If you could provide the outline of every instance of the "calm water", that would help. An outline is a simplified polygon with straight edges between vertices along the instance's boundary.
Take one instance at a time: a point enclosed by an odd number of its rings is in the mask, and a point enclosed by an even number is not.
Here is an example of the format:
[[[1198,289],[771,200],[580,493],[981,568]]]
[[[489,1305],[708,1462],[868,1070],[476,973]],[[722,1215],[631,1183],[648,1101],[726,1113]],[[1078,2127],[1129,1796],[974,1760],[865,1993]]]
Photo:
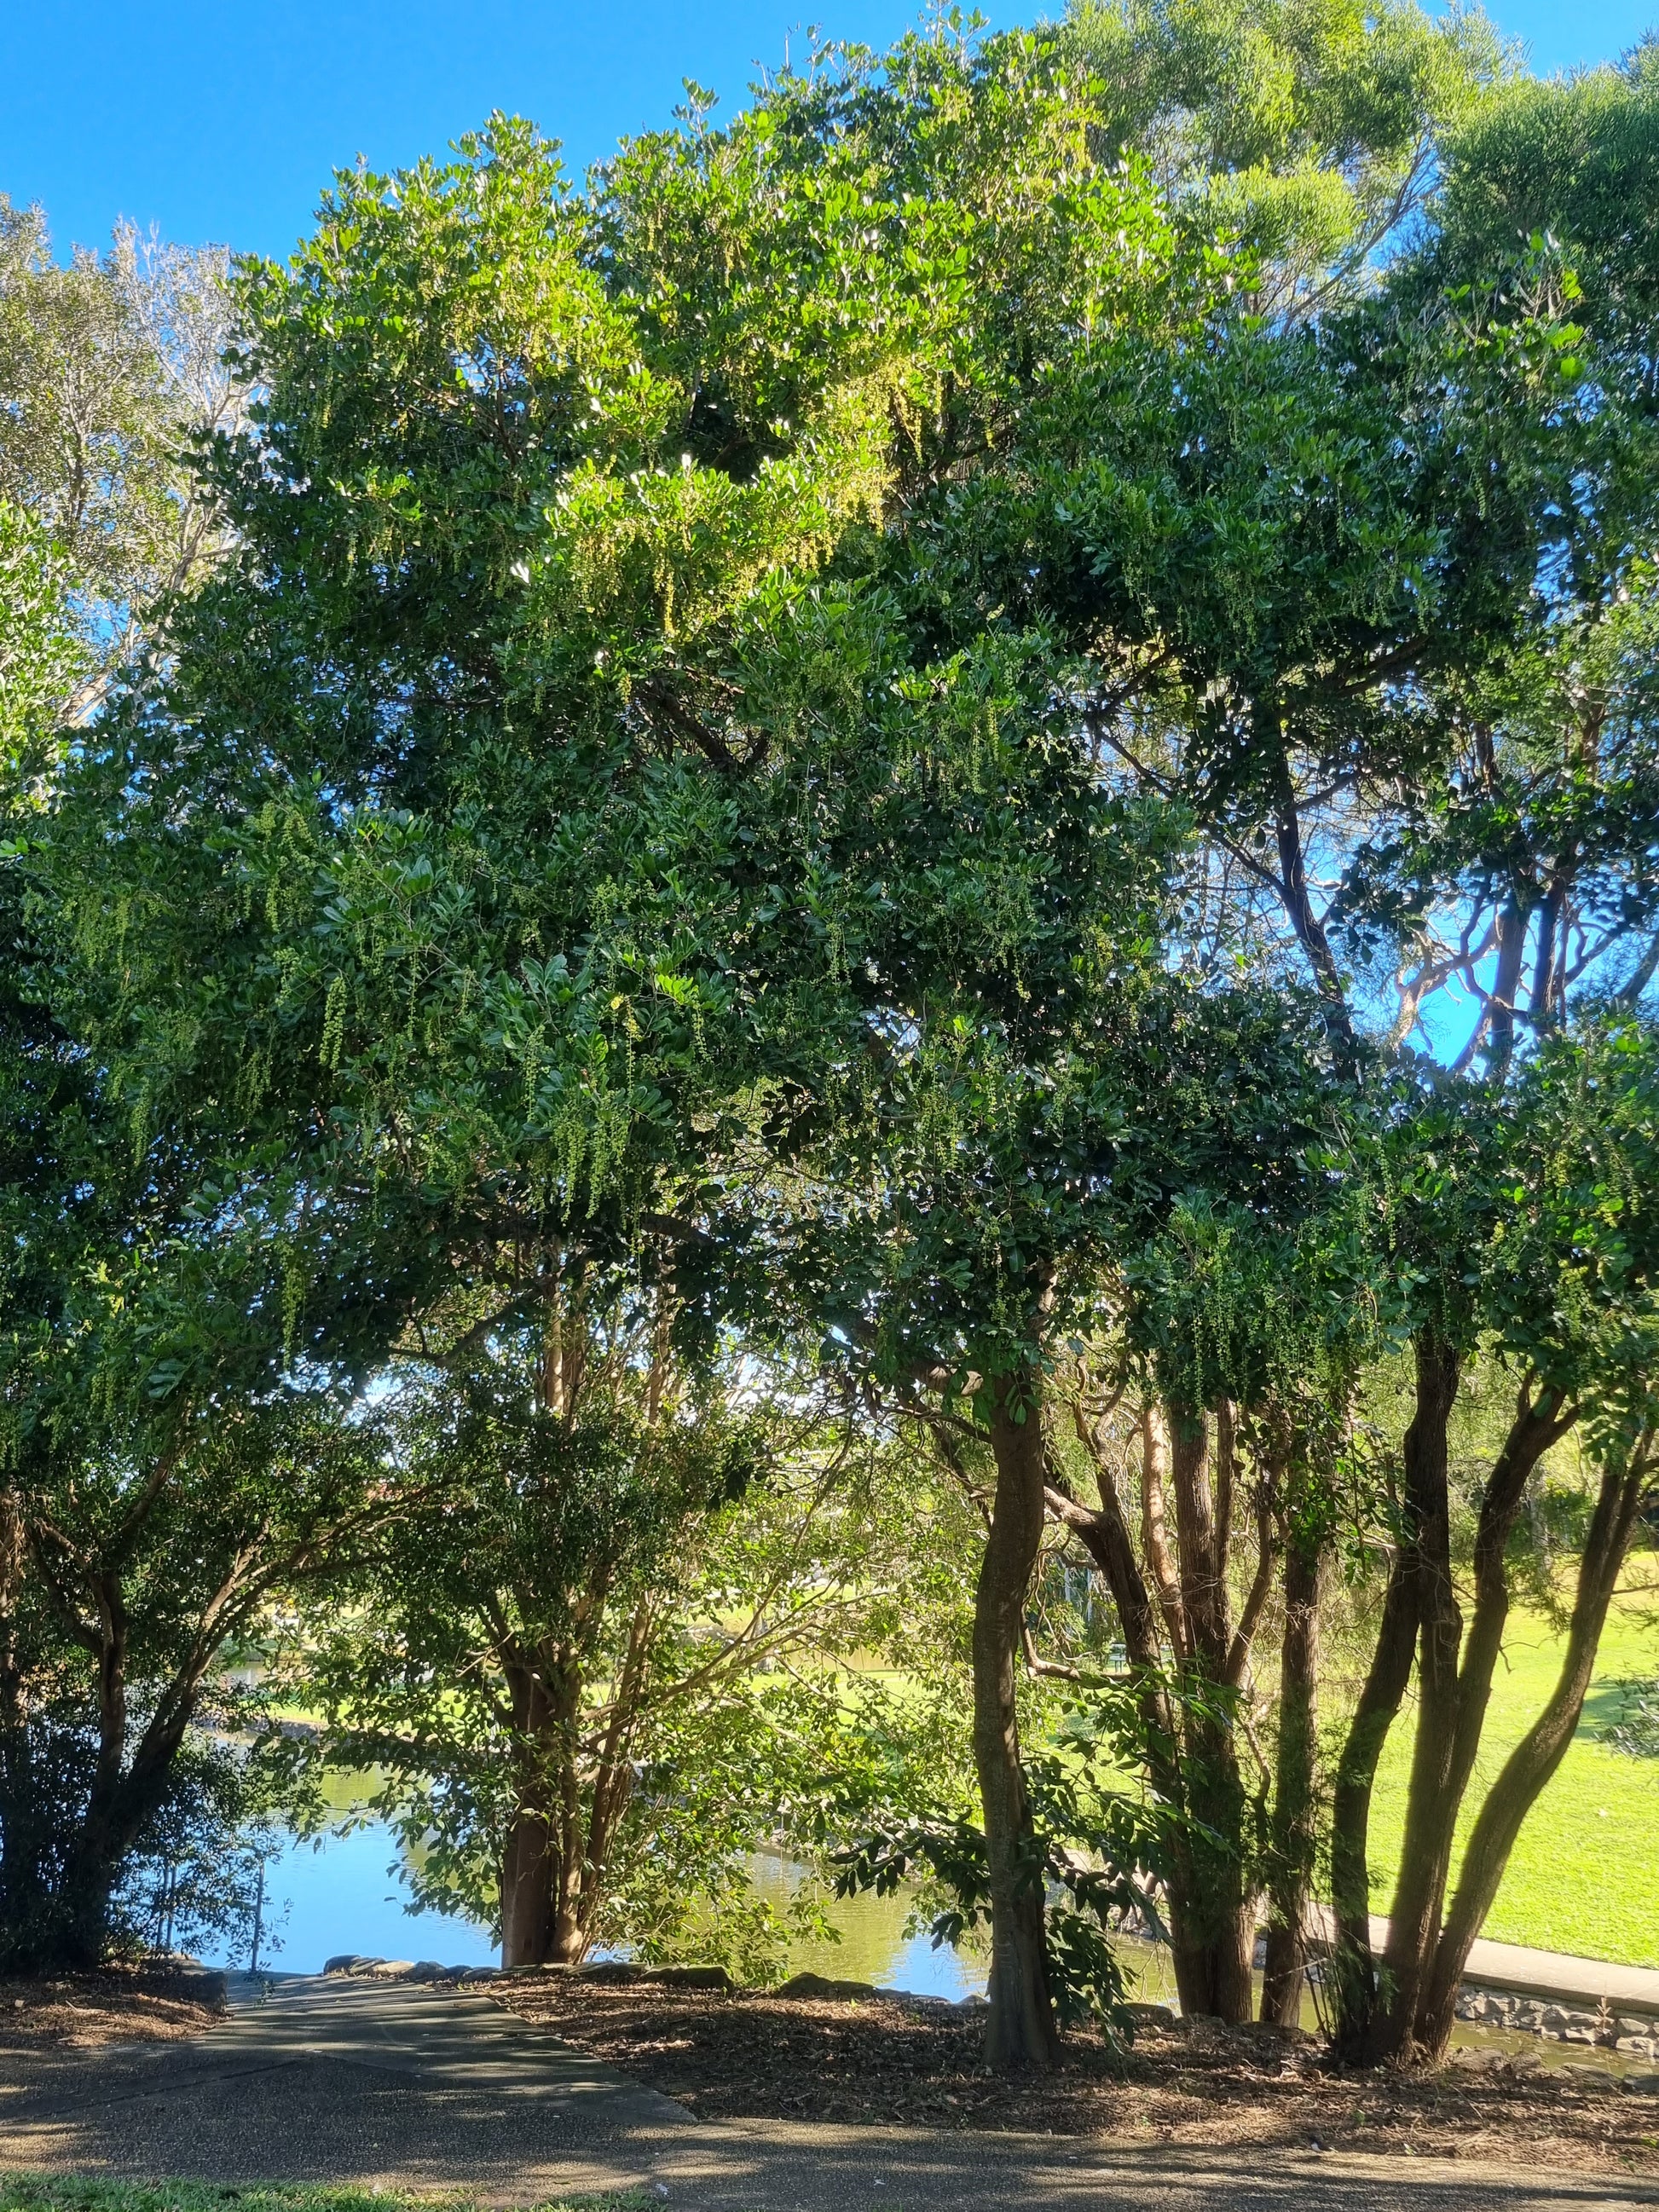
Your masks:
[[[465,1916],[411,1911],[406,1862],[398,1837],[383,1823],[371,1822],[312,1841],[294,1838],[268,1866],[266,1919],[278,1948],[262,1944],[261,1963],[285,1972],[319,1973],[328,1958],[341,1953],[436,1961],[446,1966],[495,1964],[500,1956],[485,1927]],[[934,1951],[927,1935],[906,1937],[907,1899],[866,1896],[836,1904],[831,1911],[842,1941],[793,1946],[789,1968],[956,2000],[985,1990],[985,1962],[945,1948]],[[781,1908],[799,1876],[799,1870],[779,1856],[761,1856],[750,1861],[753,1886]],[[348,1809],[355,1794],[348,1785],[331,1794],[339,1810]]]
[[[345,1951],[391,1958],[435,1960],[445,1965],[490,1966],[499,1959],[486,1929],[464,1916],[409,1911],[410,1890],[399,1841],[389,1828],[377,1821],[343,1834],[327,1834],[314,1843],[295,1838],[267,1866],[267,1923],[288,1909],[271,1930],[279,1948],[262,1943],[260,1964],[287,1972],[319,1973],[328,1958]]]

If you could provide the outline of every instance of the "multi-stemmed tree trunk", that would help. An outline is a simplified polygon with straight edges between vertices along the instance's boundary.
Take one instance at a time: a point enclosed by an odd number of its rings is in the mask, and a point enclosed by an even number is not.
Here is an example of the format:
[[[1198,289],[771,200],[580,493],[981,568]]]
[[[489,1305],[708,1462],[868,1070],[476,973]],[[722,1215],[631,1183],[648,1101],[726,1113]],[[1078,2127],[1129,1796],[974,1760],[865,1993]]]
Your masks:
[[[1203,1412],[1147,1406],[1141,1418],[1141,1543],[1139,1560],[1105,1439],[1079,1406],[1075,1424],[1095,1469],[1099,1509],[1086,1508],[1051,1482],[1046,1497],[1050,1511],[1079,1535],[1108,1583],[1124,1631],[1126,1655],[1139,1705],[1144,1755],[1154,1790],[1183,1814],[1175,1831],[1167,1901],[1177,1988],[1183,2010],[1242,2022],[1251,2017],[1254,1901],[1242,1838],[1247,1790],[1240,1768],[1235,1711],[1256,1629],[1272,1587],[1275,1557],[1270,1481],[1257,1486],[1257,1555],[1251,1585],[1236,1624],[1232,1621],[1229,1570],[1237,1497],[1237,1454],[1232,1408],[1223,1407],[1217,1417],[1213,1482],[1211,1476],[1210,1420]]]
[[[1607,1615],[1647,1488],[1647,1454],[1644,1446],[1626,1461],[1604,1469],[1580,1565],[1565,1652],[1556,1685],[1540,1715],[1509,1757],[1487,1795],[1468,1839],[1458,1881],[1419,1999],[1413,2029],[1413,2042],[1426,2056],[1441,2057],[1449,2043],[1458,1989],[1468,1954],[1495,1898],[1522,1822],[1564,1758],[1578,1724]]]
[[[998,1387],[989,1437],[996,1469],[994,1501],[977,1584],[973,1637],[974,1747],[982,1802],[991,1896],[992,1941],[985,2059],[997,2071],[1053,2066],[1059,2047],[1047,1966],[1042,1869],[1021,1760],[1016,1693],[1016,1667],[1023,1640],[1026,1604],[1044,1528],[1045,1443],[1036,1378],[1028,1372],[1004,1378]]]
[[[1291,1523],[1284,1528],[1284,1621],[1271,1835],[1267,1926],[1261,2019],[1282,2027],[1299,2026],[1311,1885],[1318,1844],[1316,1690],[1323,1546],[1319,1538]]]
[[[503,1846],[501,1881],[502,1965],[578,1965],[590,1950],[606,1890],[606,1876],[635,1778],[627,1752],[640,1717],[653,1623],[650,1605],[642,1599],[635,1603],[619,1671],[609,1686],[596,1740],[590,1740],[583,1710],[583,1677],[580,1662],[570,1650],[526,1650],[515,1643],[498,1655],[512,1699],[515,1802]]]
[[[1364,2063],[1401,2056],[1439,2060],[1449,2042],[1457,1984],[1525,1816],[1562,1758],[1577,1723],[1605,1617],[1646,1485],[1647,1442],[1606,1470],[1583,1558],[1567,1652],[1556,1692],[1493,1785],[1477,1816],[1449,1912],[1446,1903],[1454,1838],[1475,1766],[1510,1599],[1504,1555],[1529,1477],[1546,1451],[1573,1425],[1578,1410],[1527,1381],[1482,1493],[1473,1563],[1474,1607],[1466,1626],[1452,1577],[1447,1434],[1461,1376],[1455,1351],[1428,1330],[1415,1345],[1416,1408],[1404,1443],[1402,1533],[1391,1568],[1372,1664],[1350,1724],[1337,1778],[1332,1838],[1341,2049]],[[1370,1946],[1368,1827],[1371,1790],[1382,1751],[1416,1662],[1419,1702],[1400,1866],[1382,1958]]]

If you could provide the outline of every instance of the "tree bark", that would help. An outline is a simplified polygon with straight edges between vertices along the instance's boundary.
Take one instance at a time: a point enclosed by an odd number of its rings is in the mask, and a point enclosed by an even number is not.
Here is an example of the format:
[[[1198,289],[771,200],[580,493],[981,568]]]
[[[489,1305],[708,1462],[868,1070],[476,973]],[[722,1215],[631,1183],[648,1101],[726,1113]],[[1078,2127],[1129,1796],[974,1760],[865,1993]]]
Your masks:
[[[1559,1677],[1545,1709],[1506,1761],[1484,1802],[1469,1837],[1459,1881],[1412,2028],[1412,2044],[1419,2055],[1434,2063],[1443,2058],[1453,2029],[1457,1992],[1469,1954],[1494,1900],[1523,1820],[1562,1762],[1579,1723],[1609,1604],[1626,1554],[1646,1484],[1647,1457],[1645,1445],[1629,1463],[1604,1471],[1579,1570],[1574,1608]]]
[[[1369,1814],[1376,1768],[1410,1679],[1414,1644],[1423,1615],[1422,1547],[1437,1540],[1424,1522],[1444,1512],[1447,1429],[1461,1376],[1456,1353],[1431,1331],[1424,1331],[1415,1345],[1416,1404],[1403,1443],[1403,1525],[1391,1569],[1372,1662],[1349,1728],[1337,1776],[1333,1815],[1333,1898],[1336,1920],[1337,2049],[1346,2057],[1356,2061],[1371,2057],[1382,2025],[1382,1987],[1370,1939]]]
[[[1458,1389],[1458,1358],[1426,1331],[1416,1344],[1416,1407],[1405,1437],[1405,1522],[1391,1565],[1370,1668],[1343,1744],[1332,1805],[1332,1904],[1336,1913],[1336,2047],[1346,2060],[1368,2057],[1377,2027],[1382,1994],[1371,1944],[1370,1788],[1407,1686],[1420,1610],[1415,1496],[1425,1484],[1432,1490],[1431,1463],[1437,1458],[1444,1479],[1448,1424]]]
[[[504,1844],[500,1883],[503,1967],[547,1964],[554,1959],[560,1866],[559,1832],[553,1798],[550,1759],[552,1704],[537,1667],[522,1650],[513,1658],[504,1658],[503,1670],[511,1698],[516,1772],[515,1802]]]
[[[524,1803],[521,1799],[509,1820],[501,1879],[502,1961],[503,1967],[546,1964],[553,1956],[554,1920],[553,1887],[556,1851],[552,1823],[545,1813]]]
[[[973,1644],[975,1753],[982,1802],[991,1898],[992,1947],[985,2055],[995,2071],[1050,2068],[1058,2061],[1059,2047],[1047,1970],[1042,1876],[1020,1753],[1015,1686],[1026,1601],[1040,1546],[1045,1512],[1045,1452],[1036,1378],[1027,1370],[999,1383],[991,1425],[991,1443],[997,1472],[995,1498],[976,1590]]]
[[[1416,1343],[1417,1407],[1405,1441],[1404,1468],[1410,1570],[1416,1585],[1418,1710],[1401,1859],[1382,1964],[1390,1988],[1387,2013],[1374,2020],[1376,2056],[1395,2045],[1399,2023],[1413,2018],[1427,1960],[1437,1936],[1455,1811],[1447,1820],[1445,1802],[1451,1783],[1458,1706],[1458,1671],[1463,1623],[1452,1578],[1447,1429],[1459,1381],[1458,1360],[1442,1340],[1425,1331]]]
[[[1419,1576],[1419,1710],[1401,1863],[1383,1964],[1393,1984],[1387,2009],[1372,2024],[1376,2056],[1410,2056],[1417,2044],[1440,1936],[1456,1826],[1478,1755],[1509,1604],[1505,1553],[1528,1478],[1542,1455],[1577,1418],[1546,1394],[1535,1401],[1523,1384],[1509,1432],[1484,1489],[1474,1550],[1474,1607],[1465,1638],[1462,1615],[1451,1593],[1449,1503],[1443,1425],[1437,1454],[1422,1455],[1413,1480],[1419,1483],[1416,1571]]]
[[[0,1488],[0,1971],[20,1952],[28,1929],[39,1925],[46,1893],[43,1854],[49,1842],[36,1809],[39,1800],[27,1727],[27,1698],[21,1662],[18,1623],[27,1556],[26,1533],[20,1503],[14,1488]]]
[[[1316,1692],[1322,1553],[1291,1529],[1285,1545],[1285,1615],[1281,1650],[1280,1690],[1273,1815],[1273,1856],[1261,2019],[1284,2027],[1299,2026],[1304,1979],[1305,1931],[1317,1838],[1316,1790]]]
[[[1516,1006],[1521,984],[1525,945],[1530,923],[1531,899],[1514,888],[1499,913],[1497,926],[1497,957],[1492,994],[1489,1006],[1488,1062],[1491,1072],[1500,1077],[1507,1072],[1514,1055]]]
[[[1143,1410],[1141,1423],[1142,1471],[1142,1536],[1147,1570],[1158,1595],[1172,1650],[1179,1661],[1189,1655],[1188,1632],[1182,1608],[1181,1586],[1170,1553],[1166,1525],[1164,1495],[1170,1465],[1170,1440],[1161,1410],[1151,1401]]]
[[[1194,1826],[1170,1894],[1172,1950],[1183,2009],[1243,2024],[1252,2017],[1254,1915],[1243,1858],[1244,1794],[1229,1696],[1231,1635],[1225,1563],[1218,1555],[1218,1527],[1209,1478],[1209,1422],[1203,1411],[1170,1407],[1171,1486],[1176,1504],[1182,1607],[1189,1640],[1188,1681],[1198,1700],[1186,1718],[1188,1795]]]
[[[1141,1717],[1148,1778],[1161,1798],[1177,1813],[1165,1896],[1177,1989],[1183,2010],[1244,2023],[1252,2014],[1253,1916],[1239,1848],[1244,1796],[1230,1719],[1218,1708],[1231,1690],[1235,1639],[1230,1631],[1224,1563],[1218,1559],[1219,1526],[1207,1481],[1207,1419],[1147,1407],[1142,1416],[1142,1531],[1148,1574],[1158,1593],[1157,1608],[1134,1557],[1121,1504],[1102,1448],[1079,1411],[1078,1432],[1094,1461],[1103,1504],[1099,1515],[1089,1514],[1058,1492],[1050,1492],[1051,1508],[1081,1534],[1104,1574],[1118,1609]],[[1171,1696],[1159,1639],[1160,1614],[1174,1647],[1175,1671],[1201,1698],[1212,1692],[1218,1710],[1208,1716]],[[1164,1511],[1165,1487],[1175,1500],[1179,1573],[1170,1556]]]

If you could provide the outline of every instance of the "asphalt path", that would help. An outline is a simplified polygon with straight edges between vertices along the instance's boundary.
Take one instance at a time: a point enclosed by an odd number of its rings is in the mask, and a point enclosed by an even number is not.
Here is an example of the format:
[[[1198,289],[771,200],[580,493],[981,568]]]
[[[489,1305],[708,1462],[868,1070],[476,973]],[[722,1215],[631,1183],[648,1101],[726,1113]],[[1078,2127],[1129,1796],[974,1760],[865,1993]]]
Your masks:
[[[155,2179],[283,2180],[470,2193],[498,2203],[532,2205],[569,2193],[641,2191],[655,2203],[730,2212],[938,2212],[947,2207],[1073,2212],[1539,2212],[1659,2205],[1659,2187],[1597,2179],[1359,2157],[1150,2148],[1102,2150],[1072,2139],[817,2124],[698,2121],[674,2102],[589,2060],[474,1995],[413,1985],[294,1977],[240,1990],[225,2024],[189,2042],[43,2053],[0,2082],[0,2166]]]

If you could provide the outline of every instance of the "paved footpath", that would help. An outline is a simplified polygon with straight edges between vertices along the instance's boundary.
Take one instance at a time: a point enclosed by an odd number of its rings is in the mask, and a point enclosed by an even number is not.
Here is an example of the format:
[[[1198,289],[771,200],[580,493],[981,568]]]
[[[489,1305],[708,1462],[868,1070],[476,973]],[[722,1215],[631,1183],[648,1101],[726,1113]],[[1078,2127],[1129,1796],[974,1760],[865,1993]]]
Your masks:
[[[469,2192],[498,2203],[533,2204],[569,2192],[641,2190],[652,2202],[718,2212],[927,2212],[965,2206],[998,2212],[1568,2212],[1568,2208],[1659,2207],[1659,2185],[1352,2157],[1175,2149],[1104,2150],[1055,2138],[769,2123],[698,2122],[670,2100],[611,2073],[476,1996],[411,1986],[295,1977],[276,1981],[266,2002],[241,1989],[228,2023],[187,2043],[47,2053],[0,2081],[0,2166],[233,2182],[264,2179]]]

